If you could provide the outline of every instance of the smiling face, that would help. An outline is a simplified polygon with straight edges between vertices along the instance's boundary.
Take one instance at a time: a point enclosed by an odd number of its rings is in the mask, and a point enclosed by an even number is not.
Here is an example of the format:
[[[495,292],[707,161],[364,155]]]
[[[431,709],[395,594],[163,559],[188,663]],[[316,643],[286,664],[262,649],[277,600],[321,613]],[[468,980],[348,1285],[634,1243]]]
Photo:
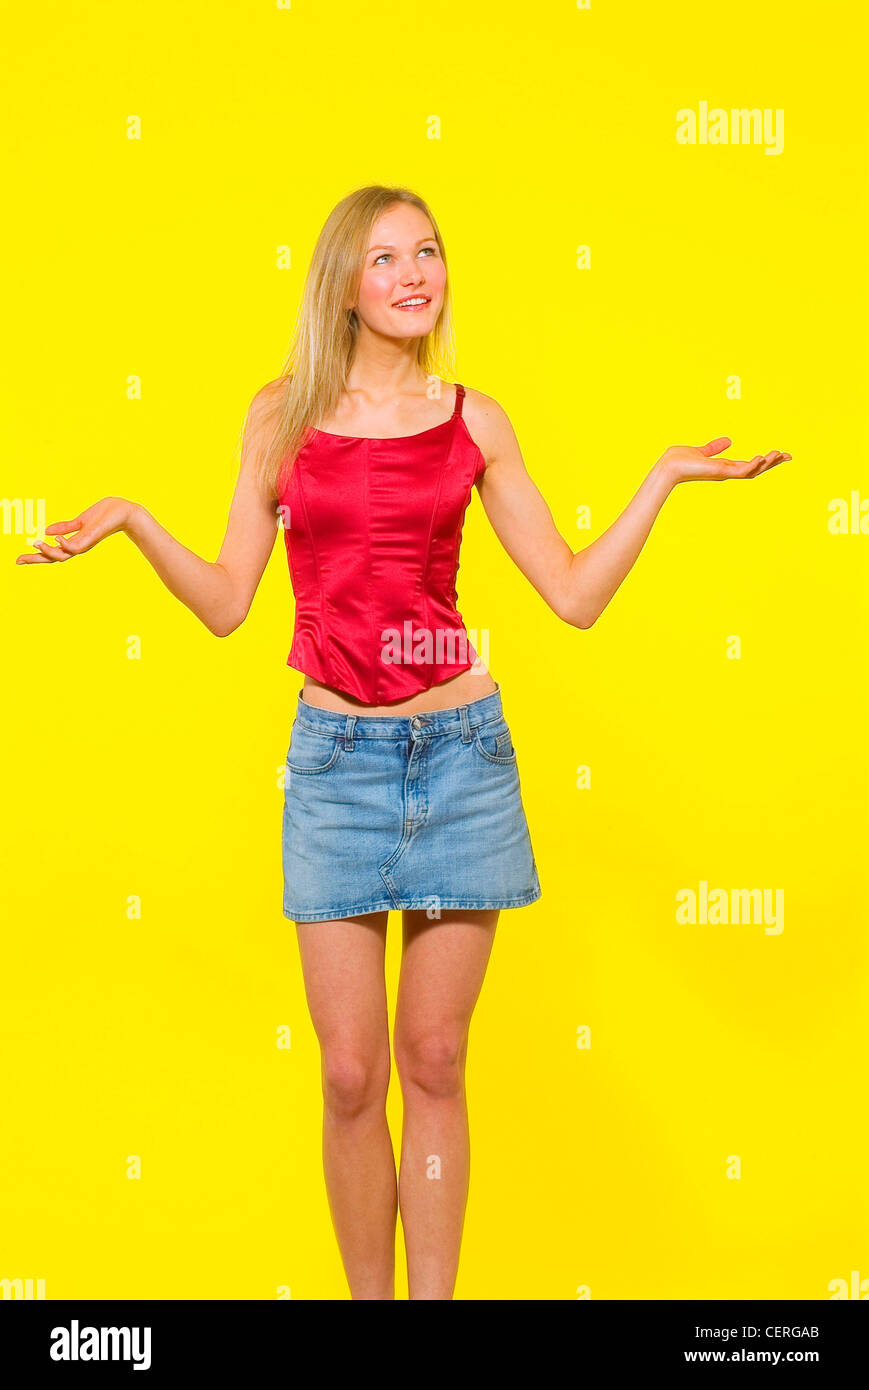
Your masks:
[[[430,333],[442,308],[446,279],[446,270],[430,221],[420,209],[411,204],[399,203],[390,208],[375,221],[364,258],[356,306],[358,318],[373,332],[393,338],[418,338]]]

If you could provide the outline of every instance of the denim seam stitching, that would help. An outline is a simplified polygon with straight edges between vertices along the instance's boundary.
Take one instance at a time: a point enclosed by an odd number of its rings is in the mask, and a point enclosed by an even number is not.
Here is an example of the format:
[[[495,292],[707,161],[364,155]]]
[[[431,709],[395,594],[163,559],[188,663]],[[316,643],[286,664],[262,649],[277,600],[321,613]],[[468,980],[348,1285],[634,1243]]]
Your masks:
[[[536,888],[527,893],[508,899],[473,899],[463,898],[447,899],[431,893],[421,900],[404,901],[399,894],[399,902],[362,903],[348,907],[338,906],[321,909],[303,914],[297,914],[284,908],[284,915],[302,920],[341,920],[335,917],[336,912],[346,916],[383,911],[408,910],[422,910],[432,905],[432,899],[436,898],[442,908],[454,910],[491,910],[528,905],[542,897],[542,889]]]

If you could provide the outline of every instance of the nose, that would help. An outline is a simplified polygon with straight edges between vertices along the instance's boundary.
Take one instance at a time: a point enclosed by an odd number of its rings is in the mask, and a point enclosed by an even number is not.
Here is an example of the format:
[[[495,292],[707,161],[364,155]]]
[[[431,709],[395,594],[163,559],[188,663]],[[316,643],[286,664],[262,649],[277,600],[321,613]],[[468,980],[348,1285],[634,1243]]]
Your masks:
[[[416,284],[421,282],[425,277],[419,262],[416,258],[412,258],[409,267],[401,275],[401,282]]]

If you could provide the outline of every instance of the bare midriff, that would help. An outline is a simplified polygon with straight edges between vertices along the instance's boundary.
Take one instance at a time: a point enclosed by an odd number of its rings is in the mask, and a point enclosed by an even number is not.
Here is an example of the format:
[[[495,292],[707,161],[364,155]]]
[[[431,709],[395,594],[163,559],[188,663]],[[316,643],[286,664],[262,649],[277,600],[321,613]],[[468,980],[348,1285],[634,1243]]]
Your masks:
[[[368,716],[409,715],[451,708],[470,703],[496,691],[498,687],[488,670],[483,665],[469,669],[414,696],[382,705],[368,705],[307,675],[303,689],[303,698],[306,703],[337,712]]]

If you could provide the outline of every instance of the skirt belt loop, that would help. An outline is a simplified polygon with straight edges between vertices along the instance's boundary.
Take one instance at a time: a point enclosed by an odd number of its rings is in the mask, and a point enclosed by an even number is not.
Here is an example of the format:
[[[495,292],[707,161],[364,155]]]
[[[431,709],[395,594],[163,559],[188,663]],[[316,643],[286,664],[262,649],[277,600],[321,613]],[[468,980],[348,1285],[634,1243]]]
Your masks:
[[[459,709],[462,733],[462,743],[468,743],[471,741],[471,732],[467,705],[461,705]]]
[[[356,715],[348,715],[346,722],[344,734],[344,748],[348,751],[352,751],[354,746],[353,737],[354,730],[357,719]]]

